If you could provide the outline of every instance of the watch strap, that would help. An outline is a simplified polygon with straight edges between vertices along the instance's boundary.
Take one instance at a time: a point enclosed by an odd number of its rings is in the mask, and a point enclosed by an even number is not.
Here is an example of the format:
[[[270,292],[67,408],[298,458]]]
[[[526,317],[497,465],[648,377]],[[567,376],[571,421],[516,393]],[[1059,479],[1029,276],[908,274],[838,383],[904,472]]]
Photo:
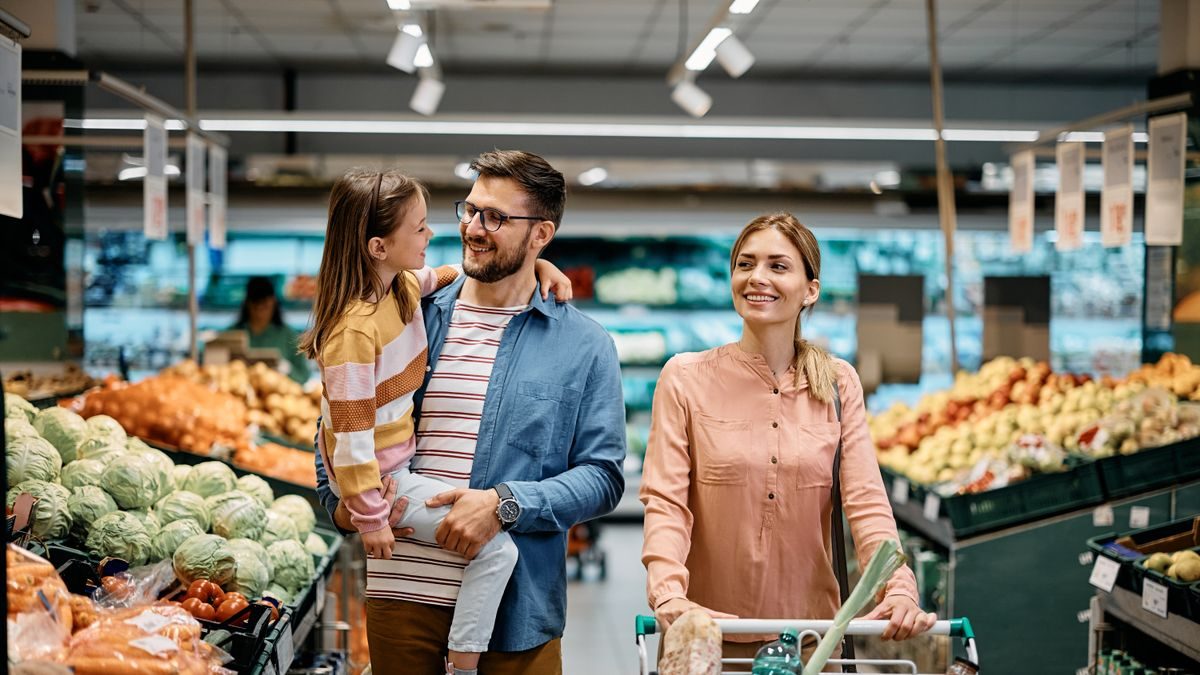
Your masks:
[[[515,501],[515,498],[510,488],[505,483],[500,483],[493,488],[497,493],[502,501],[511,500]]]

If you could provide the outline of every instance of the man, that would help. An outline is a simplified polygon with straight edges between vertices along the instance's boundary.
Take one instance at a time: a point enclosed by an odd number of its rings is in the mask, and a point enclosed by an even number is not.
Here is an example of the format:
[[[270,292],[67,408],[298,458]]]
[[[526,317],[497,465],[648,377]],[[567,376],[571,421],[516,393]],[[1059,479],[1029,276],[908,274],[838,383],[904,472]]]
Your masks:
[[[502,600],[489,649],[480,662],[480,675],[561,674],[561,641],[565,620],[565,555],[567,530],[576,523],[605,514],[615,507],[624,489],[625,424],[619,367],[615,346],[603,328],[571,306],[542,299],[533,264],[558,231],[565,202],[565,179],[540,156],[517,151],[483,153],[470,166],[479,175],[467,199],[457,203],[465,276],[423,301],[424,320],[429,340],[429,363],[424,384],[415,397],[418,445],[412,471],[436,477],[458,488],[430,500],[429,506],[454,505],[437,534],[438,546],[399,538],[391,560],[368,561],[367,603],[368,635],[374,673],[442,674],[451,619],[464,564],[502,528],[511,533],[519,551],[517,564]],[[327,477],[317,455],[318,488],[323,504],[343,529],[351,530],[348,514],[327,488]]]

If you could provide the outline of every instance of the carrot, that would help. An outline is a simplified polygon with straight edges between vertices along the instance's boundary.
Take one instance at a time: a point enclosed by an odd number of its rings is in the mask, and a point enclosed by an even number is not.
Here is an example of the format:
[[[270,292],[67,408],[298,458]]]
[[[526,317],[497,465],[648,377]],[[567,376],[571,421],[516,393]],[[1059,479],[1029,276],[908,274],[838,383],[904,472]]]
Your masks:
[[[67,665],[71,666],[76,675],[177,675],[180,671],[178,667],[170,661],[151,658],[103,657],[72,657],[67,658]]]

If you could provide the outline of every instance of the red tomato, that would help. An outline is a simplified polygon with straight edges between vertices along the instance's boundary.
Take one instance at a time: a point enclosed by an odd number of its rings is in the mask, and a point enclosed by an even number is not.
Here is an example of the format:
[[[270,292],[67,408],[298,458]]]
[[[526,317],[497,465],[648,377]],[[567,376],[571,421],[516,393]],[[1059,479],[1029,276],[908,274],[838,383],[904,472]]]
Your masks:
[[[189,597],[182,603],[182,607],[196,618],[206,620],[211,620],[215,617],[216,611],[213,606],[196,597]]]
[[[236,614],[248,606],[248,601],[243,597],[239,596],[234,598],[228,598],[220,605],[216,611],[216,616],[217,620],[223,622],[227,621]]]

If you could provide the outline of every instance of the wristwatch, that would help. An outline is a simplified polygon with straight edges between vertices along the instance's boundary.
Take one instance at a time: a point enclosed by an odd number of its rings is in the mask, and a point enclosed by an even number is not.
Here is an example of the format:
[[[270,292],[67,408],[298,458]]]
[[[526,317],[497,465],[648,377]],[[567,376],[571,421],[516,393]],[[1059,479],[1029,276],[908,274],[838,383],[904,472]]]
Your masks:
[[[500,501],[497,507],[496,512],[502,531],[508,531],[515,525],[521,514],[521,508],[514,496],[510,488],[504,483],[500,483],[493,488],[500,497]]]

